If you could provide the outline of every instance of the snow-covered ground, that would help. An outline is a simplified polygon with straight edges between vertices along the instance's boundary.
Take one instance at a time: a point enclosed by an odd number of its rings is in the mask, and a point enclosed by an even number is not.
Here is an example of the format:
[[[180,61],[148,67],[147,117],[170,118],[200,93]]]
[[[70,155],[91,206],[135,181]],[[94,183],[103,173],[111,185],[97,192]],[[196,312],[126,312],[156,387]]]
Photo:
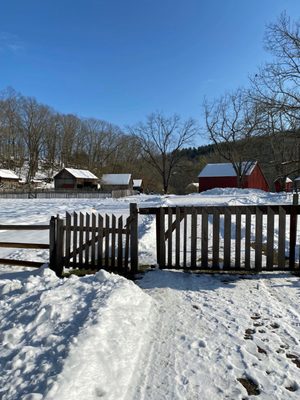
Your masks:
[[[180,399],[191,400],[244,399],[256,397],[262,399],[299,399],[300,347],[300,279],[289,274],[265,273],[258,276],[200,275],[181,272],[152,270],[143,275],[134,283],[116,275],[100,272],[93,276],[59,279],[45,266],[35,271],[17,267],[0,266],[0,398],[6,400],[74,399],[141,400]],[[291,202],[291,197],[283,194],[267,194],[258,191],[214,190],[201,195],[179,196],[139,196],[124,199],[40,200],[1,200],[0,223],[29,223],[44,224],[53,215],[67,211],[94,211],[103,213],[128,214],[128,203],[137,202],[140,207],[167,205],[283,204]],[[153,216],[144,216],[139,223],[140,259],[142,263],[155,264],[155,225]],[[0,240],[48,242],[47,233],[34,232],[18,234],[0,231]],[[25,250],[1,249],[0,257],[24,258]],[[49,255],[43,250],[26,254],[30,259],[47,261]]]

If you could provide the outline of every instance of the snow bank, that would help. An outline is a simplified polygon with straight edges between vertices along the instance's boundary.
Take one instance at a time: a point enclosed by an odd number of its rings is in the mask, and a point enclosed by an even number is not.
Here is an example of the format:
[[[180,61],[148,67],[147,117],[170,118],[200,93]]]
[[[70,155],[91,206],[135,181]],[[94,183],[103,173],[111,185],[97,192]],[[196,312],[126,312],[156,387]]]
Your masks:
[[[76,277],[60,280],[47,268],[43,267],[36,273],[22,272],[13,279],[0,279],[0,331],[2,347],[0,354],[0,398],[4,400],[20,399],[24,400],[55,399],[94,399],[99,397],[107,399],[125,399],[132,382],[136,379],[136,365],[142,352],[150,325],[151,298],[133,283],[119,276],[100,271],[96,276]]]

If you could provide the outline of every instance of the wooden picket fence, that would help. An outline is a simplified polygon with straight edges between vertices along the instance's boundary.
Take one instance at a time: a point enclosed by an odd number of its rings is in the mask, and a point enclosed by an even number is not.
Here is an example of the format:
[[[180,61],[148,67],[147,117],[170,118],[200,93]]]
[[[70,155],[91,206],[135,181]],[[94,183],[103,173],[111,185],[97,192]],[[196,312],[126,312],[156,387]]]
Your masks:
[[[107,215],[103,216],[99,214],[80,213],[66,214],[65,218],[56,217],[52,217],[50,223],[50,267],[55,270],[57,275],[61,276],[64,268],[76,268],[98,270],[103,268],[108,270],[113,271],[126,275],[130,275],[136,273],[138,265],[138,245],[137,241],[138,217],[136,204],[130,204],[130,215],[124,220],[123,215],[118,218],[114,215]]]
[[[139,214],[156,214],[157,262],[161,268],[185,268],[205,270],[211,269],[216,270],[253,270],[257,271],[266,270],[292,270],[299,269],[299,237],[297,237],[297,221],[300,210],[300,205],[282,205],[260,206],[190,207],[175,207],[143,208],[139,209]],[[277,228],[275,236],[275,224]]]

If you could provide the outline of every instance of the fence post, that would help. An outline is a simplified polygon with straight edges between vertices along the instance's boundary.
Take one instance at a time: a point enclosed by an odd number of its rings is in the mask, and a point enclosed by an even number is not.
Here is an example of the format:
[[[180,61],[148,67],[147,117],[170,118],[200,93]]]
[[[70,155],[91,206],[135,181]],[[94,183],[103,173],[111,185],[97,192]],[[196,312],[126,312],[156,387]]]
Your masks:
[[[293,205],[298,205],[299,195],[297,192],[295,193],[293,193]]]
[[[137,204],[135,203],[130,203],[130,247],[131,269],[131,273],[134,275],[138,270],[138,213]]]
[[[56,219],[53,215],[50,220],[49,233],[49,243],[50,247],[49,254],[49,265],[51,269],[55,270],[56,252]]]
[[[62,276],[64,260],[63,261],[64,247],[64,220],[58,217],[57,215],[56,222],[56,253],[55,251],[56,258],[54,262],[55,262],[55,266],[54,270],[55,270],[57,276],[60,277]]]

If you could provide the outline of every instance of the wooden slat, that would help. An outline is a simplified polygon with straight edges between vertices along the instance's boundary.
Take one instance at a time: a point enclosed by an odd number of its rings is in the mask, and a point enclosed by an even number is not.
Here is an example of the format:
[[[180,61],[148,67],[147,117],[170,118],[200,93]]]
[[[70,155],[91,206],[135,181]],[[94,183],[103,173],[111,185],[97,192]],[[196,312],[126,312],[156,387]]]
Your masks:
[[[0,264],[10,265],[21,266],[37,268],[41,267],[41,266],[46,263],[42,262],[38,262],[21,260],[9,259],[0,258]]]
[[[79,217],[79,249],[78,260],[81,267],[83,266],[83,251],[82,246],[83,248],[84,230],[84,216],[82,212],[80,212]]]
[[[259,206],[256,209],[256,218],[255,239],[255,269],[259,272],[262,268],[262,215],[263,215],[261,210]]]
[[[76,212],[74,212],[73,217],[73,250],[72,254],[73,262],[74,263],[76,264],[77,256],[77,251],[76,253],[77,245],[78,227],[78,216]]]
[[[98,267],[102,267],[103,263],[103,217],[100,215],[98,215],[98,226],[97,233],[98,231],[97,250],[97,265]]]
[[[251,218],[251,214],[250,210],[247,209],[246,211],[245,218],[245,268],[246,270],[250,270],[251,268]]]
[[[109,266],[109,235],[108,231],[109,227],[109,217],[106,213],[105,218],[105,258],[104,256],[105,262],[105,267],[108,268]]]
[[[235,267],[236,269],[240,269],[241,267],[241,213],[239,209],[238,208],[236,215],[236,220],[235,239]]]
[[[48,230],[49,228],[49,224],[47,225],[23,225],[15,224],[17,225],[9,224],[1,224],[0,226],[0,230],[17,230],[15,231],[22,230],[28,230],[32,231],[39,230]]]
[[[115,259],[116,241],[116,218],[114,214],[112,216],[112,224],[111,245],[111,268],[113,269],[115,266]]]
[[[268,210],[267,219],[267,259],[266,268],[267,270],[271,270],[273,269],[274,261],[274,212],[271,206],[270,206]]]
[[[125,272],[128,272],[129,268],[128,269],[129,263],[129,249],[130,231],[130,219],[129,216],[126,220],[126,226],[125,243],[125,249],[124,262],[124,266]]]
[[[94,212],[92,215],[92,232],[91,237],[91,262],[92,266],[96,266],[96,261],[95,263],[96,257],[96,220],[96,215]]]
[[[90,251],[89,240],[90,240],[89,236],[90,230],[89,232],[90,226],[90,214],[86,213],[85,224],[86,229],[85,230],[85,245],[86,243],[85,250],[85,262],[86,268],[89,264],[89,259]]]
[[[297,206],[293,206],[292,211],[290,217],[290,239],[289,258],[289,269],[294,271],[295,267],[295,252],[296,244],[297,224],[297,215],[296,210]]]
[[[66,237],[65,242],[66,249],[65,250],[65,266],[68,267],[69,261],[70,263],[71,253],[71,232],[70,228],[71,224],[71,217],[70,213],[66,212],[66,216],[65,233]]]
[[[286,215],[285,210],[281,207],[279,207],[279,223],[278,244],[278,268],[283,269],[286,267],[285,252],[286,230]]]
[[[193,207],[192,206],[191,225],[191,266],[192,268],[196,268],[197,247],[197,213],[195,208]]]
[[[131,262],[130,268],[131,276],[134,276],[138,271],[138,213],[137,204],[135,203],[130,203],[130,264]]]
[[[122,237],[123,225],[123,218],[121,215],[118,220],[118,251],[117,262],[117,266],[118,270],[121,270],[123,265],[123,241]]]
[[[219,256],[220,236],[219,232],[220,230],[220,215],[218,209],[216,208],[213,213],[213,243],[212,262],[212,267],[216,269],[219,268]]]
[[[208,214],[206,209],[204,208],[202,212],[201,231],[201,268],[207,268],[208,266]]]
[[[183,238],[183,267],[186,268],[187,266],[187,212],[186,208],[184,208],[183,221],[184,221]]]
[[[165,266],[165,242],[164,238],[165,230],[165,211],[162,206],[159,210],[160,227],[159,238],[160,238],[159,249],[160,259],[159,264],[160,268],[164,268]]]
[[[175,238],[176,242],[175,249],[175,264],[176,268],[179,268],[180,266],[180,220],[180,211],[179,207],[176,207],[176,234]]]
[[[172,213],[170,207],[168,210],[168,232],[167,230],[168,236],[168,267],[171,268],[172,266],[172,249],[173,251],[172,244]]]
[[[230,212],[226,208],[224,215],[224,268],[230,268],[231,266],[231,216]]]
[[[50,245],[48,244],[36,243],[28,243],[22,242],[24,243],[14,242],[0,242],[0,248],[11,248],[36,249],[49,249],[50,247]]]

